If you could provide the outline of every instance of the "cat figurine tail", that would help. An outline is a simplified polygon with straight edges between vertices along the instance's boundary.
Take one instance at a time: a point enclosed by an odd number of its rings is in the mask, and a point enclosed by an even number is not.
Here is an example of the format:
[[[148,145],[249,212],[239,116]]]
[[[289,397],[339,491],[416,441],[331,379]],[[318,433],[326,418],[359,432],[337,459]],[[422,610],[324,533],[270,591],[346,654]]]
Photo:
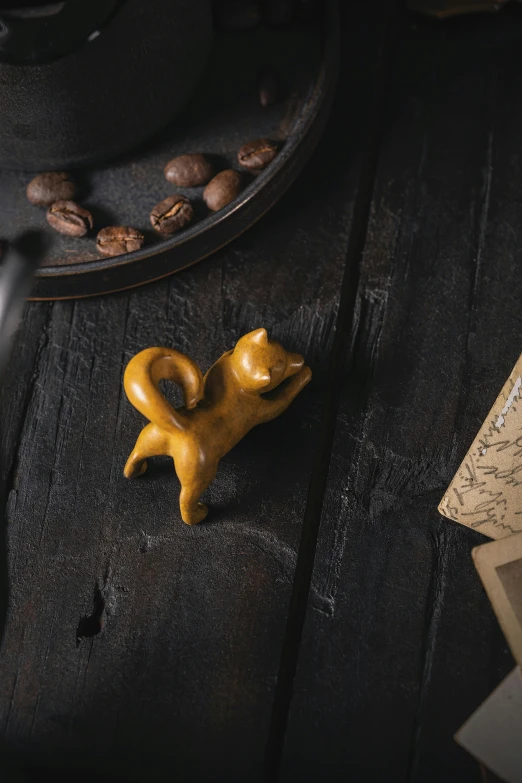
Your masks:
[[[157,386],[161,379],[169,380],[179,385],[183,391],[185,409],[191,411],[201,401],[204,391],[204,379],[200,369],[189,357],[174,349],[163,347],[152,347],[142,351],[132,358],[126,369],[124,377],[124,386],[127,397],[134,407],[148,419],[162,429],[168,432],[182,431],[188,428],[189,423],[181,411],[173,408]]]

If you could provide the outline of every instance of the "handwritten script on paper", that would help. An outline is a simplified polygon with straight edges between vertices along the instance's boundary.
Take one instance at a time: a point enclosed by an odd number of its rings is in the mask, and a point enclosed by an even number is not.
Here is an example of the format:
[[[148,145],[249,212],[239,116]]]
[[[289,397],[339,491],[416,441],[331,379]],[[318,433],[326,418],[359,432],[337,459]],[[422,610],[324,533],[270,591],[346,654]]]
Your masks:
[[[522,360],[521,356],[457,472],[439,506],[439,511],[448,518],[477,530],[487,536],[497,539],[522,531]]]

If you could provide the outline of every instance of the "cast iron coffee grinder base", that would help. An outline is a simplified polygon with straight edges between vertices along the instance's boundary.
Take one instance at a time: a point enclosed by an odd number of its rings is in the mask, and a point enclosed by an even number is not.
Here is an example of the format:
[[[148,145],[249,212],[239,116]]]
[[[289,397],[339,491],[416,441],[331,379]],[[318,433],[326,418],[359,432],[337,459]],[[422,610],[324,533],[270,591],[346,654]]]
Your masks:
[[[34,0],[28,12],[0,13],[0,100],[5,109],[0,127],[0,238],[12,243],[27,233],[36,235],[42,256],[33,291],[33,299],[84,297],[129,288],[169,275],[211,254],[247,229],[275,203],[299,173],[315,147],[324,126],[332,100],[338,63],[338,30],[336,1],[316,4],[313,20],[296,18],[283,25],[272,25],[261,17],[237,29],[219,29],[213,22],[211,3],[204,0],[100,0],[45,4],[43,16],[34,10]],[[202,200],[202,187],[183,192],[195,205],[196,221],[187,229],[165,240],[152,232],[148,216],[152,207],[175,190],[162,176],[166,161],[189,151],[209,154],[218,168],[238,168],[237,151],[245,141],[267,136],[277,141],[280,151],[272,163],[257,176],[249,175],[241,195],[225,209],[209,215]],[[47,227],[44,213],[27,202],[24,189],[33,175],[41,171],[72,169],[80,188],[80,202],[90,209],[96,222],[93,236],[79,240],[57,234]],[[146,234],[142,250],[112,258],[101,258],[95,247],[96,231],[108,225],[131,225]],[[259,99],[259,75],[268,68],[280,75],[281,94],[271,106],[262,106]],[[46,48],[38,47],[38,25],[46,24]],[[22,32],[24,45],[14,46]]]

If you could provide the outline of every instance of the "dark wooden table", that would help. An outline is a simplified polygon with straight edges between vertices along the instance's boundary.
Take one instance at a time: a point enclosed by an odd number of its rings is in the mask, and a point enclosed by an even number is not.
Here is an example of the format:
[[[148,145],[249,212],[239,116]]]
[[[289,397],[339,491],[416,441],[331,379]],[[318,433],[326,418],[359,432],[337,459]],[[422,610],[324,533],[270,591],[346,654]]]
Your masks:
[[[28,305],[1,400],[2,496],[6,519],[10,593],[0,678],[0,725],[4,758],[22,759],[31,780],[41,780],[45,767],[55,768],[55,780],[314,781],[480,783],[479,765],[453,741],[454,733],[514,664],[472,564],[471,548],[486,539],[439,516],[436,506],[522,348],[522,7],[508,9],[494,16],[461,18],[441,26],[382,3],[358,0],[344,6],[343,57],[336,105],[320,147],[294,187],[260,223],[216,256],[168,280],[133,292],[93,300]],[[224,461],[208,496],[214,510],[208,522],[191,529],[179,520],[177,481],[168,460],[157,460],[145,479],[127,483],[121,471],[143,421],[122,395],[122,369],[133,354],[154,343],[176,346],[206,368],[243,333],[262,324],[288,348],[306,354],[315,379],[284,417],[253,431]]]

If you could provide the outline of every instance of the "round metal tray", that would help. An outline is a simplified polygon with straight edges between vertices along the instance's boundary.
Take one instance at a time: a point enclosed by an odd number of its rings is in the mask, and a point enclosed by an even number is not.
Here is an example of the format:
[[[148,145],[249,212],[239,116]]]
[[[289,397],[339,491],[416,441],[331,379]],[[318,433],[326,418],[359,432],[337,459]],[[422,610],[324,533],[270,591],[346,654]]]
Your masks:
[[[12,242],[27,231],[41,247],[42,257],[31,298],[37,300],[85,297],[127,289],[170,275],[206,257],[238,236],[270,209],[298,175],[314,149],[325,124],[332,101],[337,72],[339,51],[336,0],[330,0],[313,24],[298,23],[279,29],[263,25],[243,32],[216,33],[212,57],[200,88],[184,111],[162,133],[131,154],[110,163],[77,171],[76,176],[80,189],[78,200],[92,211],[96,230],[108,225],[132,225],[145,233],[145,244],[142,250],[112,258],[99,258],[93,237],[76,239],[59,235],[47,226],[44,210],[28,204],[24,190],[33,173],[0,171],[0,194],[2,205],[0,236]],[[209,215],[202,199],[203,188],[176,189],[164,179],[163,168],[169,159],[185,152],[205,152],[214,158],[219,168],[238,168],[237,151],[245,141],[265,136],[280,141],[280,150],[274,161],[258,177],[246,176],[247,185],[238,198],[225,209]],[[197,218],[187,230],[164,241],[150,229],[149,214],[153,206],[173,192],[181,192],[192,200]],[[281,73],[286,97],[267,109],[260,106],[258,90],[259,71],[268,66]],[[139,112],[139,94],[135,106]]]

